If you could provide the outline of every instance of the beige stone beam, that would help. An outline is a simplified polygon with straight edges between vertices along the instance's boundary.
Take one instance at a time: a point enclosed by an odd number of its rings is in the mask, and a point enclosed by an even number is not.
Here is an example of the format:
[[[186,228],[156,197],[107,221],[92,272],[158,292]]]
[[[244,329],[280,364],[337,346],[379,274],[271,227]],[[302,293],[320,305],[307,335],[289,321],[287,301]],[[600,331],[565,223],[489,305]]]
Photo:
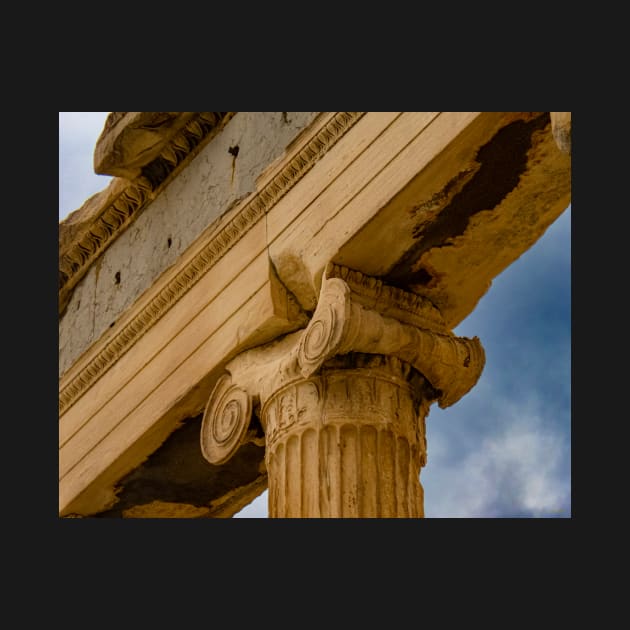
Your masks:
[[[567,208],[571,197],[571,157],[558,150],[553,137],[549,112],[451,112],[431,113],[405,112],[396,117],[373,141],[351,156],[351,161],[341,173],[327,168],[335,154],[328,154],[288,196],[273,207],[268,218],[271,256],[281,278],[306,309],[313,310],[324,268],[329,260],[360,271],[429,298],[438,307],[451,329],[470,313],[495,277],[539,239],[551,223]],[[375,120],[369,112],[345,138],[348,144]],[[308,185],[320,178],[326,183],[322,186]]]
[[[116,367],[102,378],[93,390],[94,396],[84,396],[64,414],[59,431],[60,443],[60,473],[61,477],[91,448],[109,434],[115,426],[163,383],[178,365],[185,364],[205,340],[211,338],[228,322],[234,319],[247,321],[241,313],[249,302],[261,289],[266,289],[274,316],[279,306],[274,303],[275,289],[270,278],[265,283],[260,279],[268,264],[263,255],[259,257],[235,282],[212,299],[189,320],[180,321],[173,315],[184,314],[184,309],[160,321],[139,341],[136,352],[124,356]],[[220,344],[224,348],[227,343],[238,345],[243,341],[236,336],[224,337]],[[168,401],[167,392],[162,389],[155,394]],[[126,370],[124,379],[116,378],[118,370]],[[197,293],[193,291],[186,301],[191,302]],[[176,327],[169,330],[168,325]]]
[[[335,262],[380,278],[390,283],[426,297],[440,310],[448,327],[453,329],[470,313],[498,275],[525,252],[529,250],[568,206],[571,200],[571,156],[558,150],[552,131],[549,112],[482,112],[464,125],[466,113],[442,112],[423,133],[425,145],[417,144],[417,150],[432,144],[436,150],[398,192],[389,187],[391,197],[336,251],[335,233],[343,230],[345,219],[342,212],[313,234],[302,254],[305,259],[316,260],[325,253]],[[387,190],[390,177],[374,180]],[[320,262],[311,273],[319,274]],[[407,163],[415,163],[409,154]]]
[[[420,146],[424,141],[419,138],[438,116],[439,112],[369,112],[340,142],[335,151],[325,155],[300,184],[272,208],[267,219],[271,256],[283,282],[295,295],[305,309],[314,310],[323,269],[342,245],[359,229],[375,215],[382,205],[431,159],[435,146],[419,147],[425,159],[419,160],[405,149],[415,139]],[[459,124],[463,128],[476,114],[467,114]],[[458,129],[439,139],[442,144],[447,142]]]
[[[240,283],[236,282],[175,334],[167,328],[175,323],[173,319],[158,323],[151,331],[157,339],[161,335],[169,342],[152,346],[149,354],[139,354],[140,346],[120,368],[129,367],[132,371],[125,375],[116,374],[118,366],[107,373],[95,395],[81,399],[82,406],[73,406],[60,420],[59,482],[60,492],[59,514],[70,512],[88,514],[103,510],[114,502],[113,484],[140,463],[161,444],[183,419],[195,414],[202,405],[206,394],[204,382],[211,383],[227,358],[242,348],[250,347],[305,325],[306,320],[299,309],[290,304],[290,298],[274,277],[265,257],[259,257],[257,264],[251,265]],[[242,286],[265,267],[268,279],[257,288],[255,283]],[[146,361],[140,368],[132,367],[134,360],[141,363],[143,357]],[[201,380],[190,375],[203,375]],[[109,394],[101,393],[108,388]]]

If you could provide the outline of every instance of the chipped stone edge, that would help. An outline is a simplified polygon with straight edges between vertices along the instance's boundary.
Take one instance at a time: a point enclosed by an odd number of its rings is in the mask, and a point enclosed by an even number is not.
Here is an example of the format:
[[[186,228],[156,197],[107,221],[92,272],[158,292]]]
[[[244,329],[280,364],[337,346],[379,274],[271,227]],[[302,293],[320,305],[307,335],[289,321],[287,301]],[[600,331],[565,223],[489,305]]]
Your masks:
[[[63,314],[76,285],[84,276],[92,264],[137,217],[143,209],[199,151],[205,143],[220,131],[236,112],[199,112],[167,141],[159,156],[165,169],[159,181],[152,182],[142,175],[130,182],[121,178],[114,178],[115,186],[90,199],[83,207],[95,203],[96,207],[90,212],[93,216],[87,220],[86,225],[80,227],[70,241],[61,245],[59,253],[58,301],[59,316]]]
[[[298,149],[290,160],[241,209],[175,276],[157,295],[106,344],[59,393],[59,416],[63,414],[172,307],[283,197],[363,116],[366,112],[337,112]]]

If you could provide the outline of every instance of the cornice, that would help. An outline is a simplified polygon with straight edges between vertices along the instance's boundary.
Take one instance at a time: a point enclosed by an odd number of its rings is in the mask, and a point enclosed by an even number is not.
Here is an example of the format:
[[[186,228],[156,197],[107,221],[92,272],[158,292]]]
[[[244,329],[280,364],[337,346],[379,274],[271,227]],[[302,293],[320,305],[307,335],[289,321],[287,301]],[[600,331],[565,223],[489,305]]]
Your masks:
[[[228,221],[142,309],[115,334],[95,356],[91,358],[59,393],[59,415],[63,414],[81,396],[167,312],[270,210],[316,163],[346,133],[355,125],[365,112],[337,112],[321,127],[308,136],[264,186]]]
[[[97,205],[90,213],[86,221],[66,243],[61,238],[65,225],[60,225],[59,273],[58,290],[59,294],[58,305],[60,316],[64,312],[74,288],[92,264],[136,218],[142,210],[198,152],[204,143],[216,134],[233,116],[236,112],[195,112],[187,113],[185,125],[165,141],[158,156],[142,168],[142,173],[130,181],[119,178],[114,179],[115,186],[97,198],[90,198],[84,207],[96,201]],[[115,117],[108,121],[111,125],[118,121]],[[100,201],[103,207],[98,207]],[[113,114],[127,114],[122,112]]]

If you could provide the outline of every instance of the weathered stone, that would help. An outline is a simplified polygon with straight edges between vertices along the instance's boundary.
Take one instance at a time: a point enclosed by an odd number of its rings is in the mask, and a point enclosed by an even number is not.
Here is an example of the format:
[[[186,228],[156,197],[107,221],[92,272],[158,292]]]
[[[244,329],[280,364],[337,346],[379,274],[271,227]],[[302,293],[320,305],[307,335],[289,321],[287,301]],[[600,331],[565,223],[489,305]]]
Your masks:
[[[262,492],[269,476],[273,516],[422,516],[422,488],[415,480],[424,459],[422,421],[431,403],[450,406],[473,387],[484,363],[483,351],[477,339],[459,339],[450,332],[475,306],[494,278],[532,245],[571,202],[571,156],[558,148],[547,112],[239,112],[210,137],[198,134],[191,118],[182,129],[202,140],[180,162],[174,142],[181,130],[164,143],[157,158],[140,165],[160,144],[149,134],[120,162],[134,180],[116,179],[60,229],[60,332],[59,515],[140,517],[165,515],[202,518],[227,516]],[[212,460],[194,468],[191,496],[178,487],[174,463],[185,451],[170,440],[183,423],[205,412],[206,416],[194,456]],[[323,449],[326,466],[343,462],[329,492],[322,489],[329,478],[314,464]],[[241,415],[242,393],[231,403],[232,386],[245,391],[251,404]],[[376,492],[373,483],[384,475],[386,489]],[[383,472],[373,467],[374,456],[385,459]],[[110,120],[114,130],[129,112]],[[221,443],[214,451],[208,439]]]
[[[145,113],[113,112],[108,118],[95,152],[96,157],[108,147],[108,160],[122,159],[121,155],[141,153],[143,158],[137,158],[143,167],[124,173],[132,181],[114,180],[104,195],[94,196],[76,216],[72,215],[60,225],[59,288],[59,314],[63,314],[74,288],[113,241],[121,235],[170,180],[176,171],[193,158],[196,154],[232,117],[232,112],[164,113]],[[144,139],[137,126],[144,121],[154,123],[149,134],[153,140]],[[139,147],[148,145],[152,147],[146,155]]]
[[[134,218],[123,230],[111,231],[114,238],[102,253],[95,256],[71,294],[61,291],[67,305],[60,320],[59,377],[63,374],[88,346],[115,327],[122,313],[134,303],[191,245],[198,237],[232,207],[256,188],[256,180],[315,115],[307,112],[291,114],[291,125],[284,124],[280,113],[255,113],[241,113],[232,119],[221,134],[205,146],[191,163],[156,197],[150,201],[150,211],[129,215]],[[79,244],[76,251],[83,252],[85,248],[76,237],[77,224],[86,232],[94,225],[94,213],[117,213],[113,203],[135,184],[116,177],[105,190],[60,224],[60,259],[68,252],[69,244]],[[243,146],[236,161],[228,151],[230,146]],[[106,215],[107,225],[113,222]],[[75,230],[74,235],[69,233],[69,228]]]
[[[94,173],[133,179],[140,175],[143,168],[159,156],[167,142],[193,118],[195,112],[112,112],[107,118],[104,129],[97,141],[94,153]]]
[[[559,149],[565,153],[570,154],[571,152],[571,112],[550,112],[551,118],[553,135]]]

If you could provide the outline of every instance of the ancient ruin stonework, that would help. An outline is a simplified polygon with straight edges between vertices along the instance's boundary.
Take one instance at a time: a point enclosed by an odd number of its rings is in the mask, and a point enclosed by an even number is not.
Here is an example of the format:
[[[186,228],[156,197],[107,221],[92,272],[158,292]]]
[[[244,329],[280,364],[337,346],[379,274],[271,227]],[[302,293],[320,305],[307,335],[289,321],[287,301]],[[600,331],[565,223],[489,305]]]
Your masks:
[[[226,367],[230,375],[221,378],[209,400],[202,425],[201,446],[204,456],[213,464],[225,463],[247,436],[253,408],[258,408],[266,439],[266,460],[270,490],[270,515],[274,517],[406,517],[423,515],[422,492],[419,480],[420,468],[426,462],[425,419],[430,404],[437,399],[442,407],[452,405],[477,382],[484,364],[484,353],[478,339],[457,338],[446,331],[428,302],[355,272],[329,264],[315,313],[305,330],[285,337],[283,341],[249,350],[233,359]]]
[[[425,418],[433,402],[444,408],[454,405],[476,385],[486,360],[480,339],[455,336],[452,330],[471,312],[496,276],[530,248],[569,205],[571,197],[571,112],[113,112],[95,148],[95,170],[114,176],[109,186],[60,224],[59,275],[59,509],[60,517],[185,518],[228,518],[269,487],[270,517],[423,517],[424,511],[420,472],[427,460]]]
[[[285,147],[316,116],[316,112],[291,113],[290,122],[285,122],[281,112],[246,112],[230,119],[221,133],[204,146],[194,158],[150,203],[150,211],[139,212],[127,229],[111,242],[107,249],[89,268],[69,299],[60,324],[60,338],[59,373],[60,377],[87,347],[112,327],[120,316],[165,270],[169,268],[203,231],[237,202],[255,190],[256,180],[267,166],[284,151]],[[121,168],[107,174],[132,173]],[[114,179],[110,187],[118,188],[120,180]],[[236,156],[229,150],[236,147],[240,148]],[[133,194],[127,187],[124,194]],[[117,210],[115,201],[111,213]]]

